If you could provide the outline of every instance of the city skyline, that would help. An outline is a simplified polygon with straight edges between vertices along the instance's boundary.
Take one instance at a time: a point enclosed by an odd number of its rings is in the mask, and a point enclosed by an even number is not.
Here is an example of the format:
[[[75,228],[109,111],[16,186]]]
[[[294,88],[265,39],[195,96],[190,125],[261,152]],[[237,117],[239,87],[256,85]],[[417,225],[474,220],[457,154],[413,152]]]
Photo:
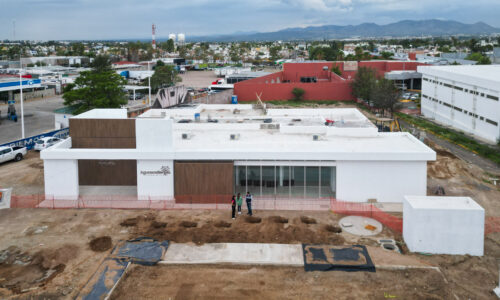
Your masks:
[[[386,24],[406,19],[415,20],[435,19],[459,21],[465,23],[484,22],[495,27],[500,27],[496,12],[500,10],[500,3],[492,0],[464,1],[437,1],[424,0],[419,2],[402,0],[279,0],[230,1],[222,0],[215,5],[213,1],[203,0],[193,0],[173,3],[154,0],[143,3],[133,0],[110,0],[103,2],[92,0],[65,1],[61,0],[0,0],[3,9],[0,13],[0,39],[14,39],[14,21],[15,23],[15,38],[20,40],[137,39],[148,38],[151,34],[151,24],[155,23],[157,27],[157,38],[165,38],[170,33],[184,33],[188,36],[209,36],[242,32],[269,32],[288,28],[327,25],[355,25],[368,22]]]

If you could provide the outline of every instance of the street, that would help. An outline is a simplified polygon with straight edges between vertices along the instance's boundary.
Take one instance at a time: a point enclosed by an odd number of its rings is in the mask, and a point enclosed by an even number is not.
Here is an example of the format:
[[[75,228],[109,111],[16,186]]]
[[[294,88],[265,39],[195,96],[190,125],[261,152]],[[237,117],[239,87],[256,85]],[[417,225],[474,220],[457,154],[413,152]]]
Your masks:
[[[54,96],[56,97],[28,101],[24,103],[25,125],[25,136],[27,137],[43,133],[43,132],[50,131],[55,129],[55,122],[53,110],[63,107],[63,100],[61,96]],[[8,105],[0,104],[0,144],[2,144],[22,138],[21,111],[20,103],[16,103],[15,107],[18,117],[18,122],[11,121],[6,119]]]

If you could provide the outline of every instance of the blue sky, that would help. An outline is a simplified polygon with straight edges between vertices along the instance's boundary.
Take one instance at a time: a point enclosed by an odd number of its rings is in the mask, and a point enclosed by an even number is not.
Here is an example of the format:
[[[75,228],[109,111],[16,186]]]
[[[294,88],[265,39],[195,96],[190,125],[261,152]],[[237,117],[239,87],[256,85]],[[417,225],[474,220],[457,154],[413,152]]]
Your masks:
[[[482,21],[496,27],[500,27],[500,0],[315,0],[133,0],[0,0],[0,39],[13,39],[13,20],[16,22],[16,39],[44,40],[57,39],[96,39],[149,38],[151,31],[151,23],[156,24],[159,37],[166,37],[171,32],[184,32],[188,36],[211,35],[232,33],[238,31],[254,31],[267,32],[292,27],[301,27],[315,25],[352,25],[368,22],[385,24],[405,19],[419,20],[432,18],[472,23]]]

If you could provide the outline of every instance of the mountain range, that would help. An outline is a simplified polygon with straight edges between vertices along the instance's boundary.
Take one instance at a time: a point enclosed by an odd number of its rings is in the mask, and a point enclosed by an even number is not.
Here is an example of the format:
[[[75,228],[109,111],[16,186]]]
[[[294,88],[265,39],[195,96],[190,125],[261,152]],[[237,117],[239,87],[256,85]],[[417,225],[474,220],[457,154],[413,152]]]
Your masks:
[[[250,32],[221,35],[190,37],[189,41],[205,41],[222,42],[245,41],[272,41],[281,40],[285,41],[298,40],[318,40],[331,39],[362,38],[403,37],[432,36],[469,35],[476,35],[500,33],[500,29],[491,26],[483,22],[479,22],[472,24],[467,24],[455,21],[431,19],[432,20],[404,20],[394,23],[384,25],[380,25],[373,23],[364,23],[357,25],[345,25],[347,26],[335,25],[313,26],[302,28],[289,28],[273,32]]]

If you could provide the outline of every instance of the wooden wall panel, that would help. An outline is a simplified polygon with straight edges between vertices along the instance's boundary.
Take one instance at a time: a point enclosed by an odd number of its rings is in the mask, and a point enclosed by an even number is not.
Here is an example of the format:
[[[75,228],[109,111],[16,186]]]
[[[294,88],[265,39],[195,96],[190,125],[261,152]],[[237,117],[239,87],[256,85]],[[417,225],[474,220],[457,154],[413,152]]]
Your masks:
[[[233,194],[234,166],[233,162],[174,162],[174,184],[176,201],[183,203],[210,203],[224,201],[229,203],[231,195]]]
[[[106,148],[110,149],[117,148],[136,148],[135,127],[135,119],[72,119],[69,120],[70,128],[70,135],[72,138],[72,148]]]
[[[78,165],[79,185],[95,185],[99,186],[104,185],[129,186],[137,186],[137,162],[134,160],[79,160]]]

